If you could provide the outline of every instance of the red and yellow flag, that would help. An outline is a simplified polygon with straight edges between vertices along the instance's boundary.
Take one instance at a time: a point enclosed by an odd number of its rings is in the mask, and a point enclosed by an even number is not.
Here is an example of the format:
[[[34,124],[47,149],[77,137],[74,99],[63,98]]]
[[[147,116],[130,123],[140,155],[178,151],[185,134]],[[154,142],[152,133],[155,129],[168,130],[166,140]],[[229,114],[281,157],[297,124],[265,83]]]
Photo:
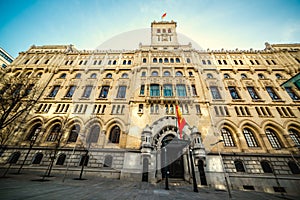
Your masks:
[[[165,16],[166,18],[167,13],[164,13],[161,17],[162,20]]]
[[[185,125],[186,125],[186,121],[185,120],[182,116],[182,114],[178,105],[176,105],[176,113],[178,122],[178,126],[180,134],[180,138],[182,138],[182,131]]]

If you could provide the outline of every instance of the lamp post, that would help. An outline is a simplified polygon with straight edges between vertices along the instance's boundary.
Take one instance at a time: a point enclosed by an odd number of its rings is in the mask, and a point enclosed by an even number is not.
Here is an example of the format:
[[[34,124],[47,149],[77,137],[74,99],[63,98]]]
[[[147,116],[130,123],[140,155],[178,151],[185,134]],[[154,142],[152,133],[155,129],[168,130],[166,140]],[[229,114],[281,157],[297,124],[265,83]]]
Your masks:
[[[229,199],[233,199],[232,198],[231,190],[229,185],[226,171],[223,161],[219,148],[218,144],[222,142],[224,142],[224,140],[220,140],[212,144],[209,145],[212,146],[217,145],[218,153],[219,157],[221,162],[222,168],[224,175],[225,182],[228,193],[228,195]]]
[[[169,186],[168,179],[169,172],[167,158],[167,148],[165,145],[164,149],[165,157],[165,190],[169,190]]]
[[[193,190],[194,192],[198,192],[197,184],[195,174],[194,165],[192,153],[192,149],[193,148],[189,147],[189,152],[191,163],[192,174],[193,182]]]

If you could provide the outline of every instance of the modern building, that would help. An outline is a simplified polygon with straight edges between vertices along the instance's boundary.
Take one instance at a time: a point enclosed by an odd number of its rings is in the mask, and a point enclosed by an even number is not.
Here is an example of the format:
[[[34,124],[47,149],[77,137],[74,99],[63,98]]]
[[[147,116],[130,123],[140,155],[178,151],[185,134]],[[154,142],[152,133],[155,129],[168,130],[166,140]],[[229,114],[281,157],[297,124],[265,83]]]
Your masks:
[[[265,50],[195,50],[191,44],[183,45],[178,42],[176,30],[177,23],[173,21],[153,21],[151,25],[151,45],[141,45],[137,50],[79,50],[71,45],[56,45],[32,46],[26,51],[21,53],[7,68],[8,74],[18,76],[24,75],[38,81],[42,94],[35,109],[31,111],[22,125],[8,143],[0,158],[4,167],[13,164],[12,168],[18,168],[24,160],[27,152],[30,152],[23,168],[46,169],[51,158],[55,158],[53,170],[65,171],[68,167],[69,173],[79,174],[82,165],[86,165],[84,172],[100,176],[156,183],[165,179],[167,173],[167,178],[192,182],[193,166],[198,187],[206,187],[243,189],[299,195],[300,173],[299,165],[300,121],[299,87],[292,85],[286,87],[280,86],[300,71],[300,44],[267,44]],[[181,138],[177,122],[176,105],[178,105],[186,122]],[[54,147],[59,144],[53,157]],[[34,146],[30,150],[30,143]]]
[[[0,73],[2,74],[4,69],[11,63],[12,63],[14,58],[4,50],[4,49],[0,47],[0,67],[1,65]]]

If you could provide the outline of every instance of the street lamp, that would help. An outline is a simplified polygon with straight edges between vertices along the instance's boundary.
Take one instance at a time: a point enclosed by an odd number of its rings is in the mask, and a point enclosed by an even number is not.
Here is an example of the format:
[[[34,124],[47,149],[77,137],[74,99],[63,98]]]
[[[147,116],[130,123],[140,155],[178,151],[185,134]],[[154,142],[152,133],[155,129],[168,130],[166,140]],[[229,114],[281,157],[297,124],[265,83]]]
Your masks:
[[[228,193],[229,199],[233,199],[232,198],[231,190],[229,185],[226,171],[223,161],[219,148],[218,144],[222,142],[224,142],[224,140],[220,139],[220,140],[212,144],[209,145],[212,146],[217,145],[218,153],[219,156],[221,161],[222,168],[224,175],[225,182]]]
[[[193,158],[192,153],[193,151],[190,145],[189,149],[189,153],[191,162],[192,175],[193,181],[193,190],[194,192],[198,192],[197,184],[195,174],[195,172]]]

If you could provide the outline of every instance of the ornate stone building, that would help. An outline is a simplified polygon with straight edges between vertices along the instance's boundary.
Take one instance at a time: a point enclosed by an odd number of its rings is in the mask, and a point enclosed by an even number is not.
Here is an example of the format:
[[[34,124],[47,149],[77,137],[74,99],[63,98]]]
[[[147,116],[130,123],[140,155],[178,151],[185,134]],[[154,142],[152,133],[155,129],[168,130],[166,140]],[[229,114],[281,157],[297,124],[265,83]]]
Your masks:
[[[34,142],[24,167],[34,169],[47,169],[54,146],[59,143],[59,147],[55,156],[54,170],[64,170],[68,167],[69,173],[78,174],[82,165],[86,163],[85,172],[101,176],[140,181],[158,182],[165,178],[168,165],[169,177],[190,181],[192,176],[191,164],[195,165],[195,175],[198,186],[206,186],[218,188],[226,188],[225,177],[230,188],[255,190],[269,192],[284,192],[294,195],[299,195],[298,187],[300,182],[299,157],[299,149],[294,146],[300,144],[300,120],[299,89],[295,86],[283,87],[281,85],[300,71],[300,44],[267,44],[265,50],[195,50],[191,44],[181,45],[177,39],[176,22],[161,21],[151,23],[151,45],[142,45],[136,50],[124,51],[79,50],[71,45],[56,45],[32,46],[25,52],[21,52],[11,65],[7,66],[7,73],[17,76],[24,75],[37,80],[42,93],[37,105],[11,139],[1,157],[1,162],[7,165],[13,159],[14,168],[18,168],[24,159],[30,143]],[[183,140],[190,141],[190,145],[176,149],[175,138],[179,138],[175,108],[177,104],[181,109],[182,115],[187,123],[183,130]],[[164,151],[170,142],[174,141],[168,152]],[[190,147],[193,157],[192,163],[188,154]]]

